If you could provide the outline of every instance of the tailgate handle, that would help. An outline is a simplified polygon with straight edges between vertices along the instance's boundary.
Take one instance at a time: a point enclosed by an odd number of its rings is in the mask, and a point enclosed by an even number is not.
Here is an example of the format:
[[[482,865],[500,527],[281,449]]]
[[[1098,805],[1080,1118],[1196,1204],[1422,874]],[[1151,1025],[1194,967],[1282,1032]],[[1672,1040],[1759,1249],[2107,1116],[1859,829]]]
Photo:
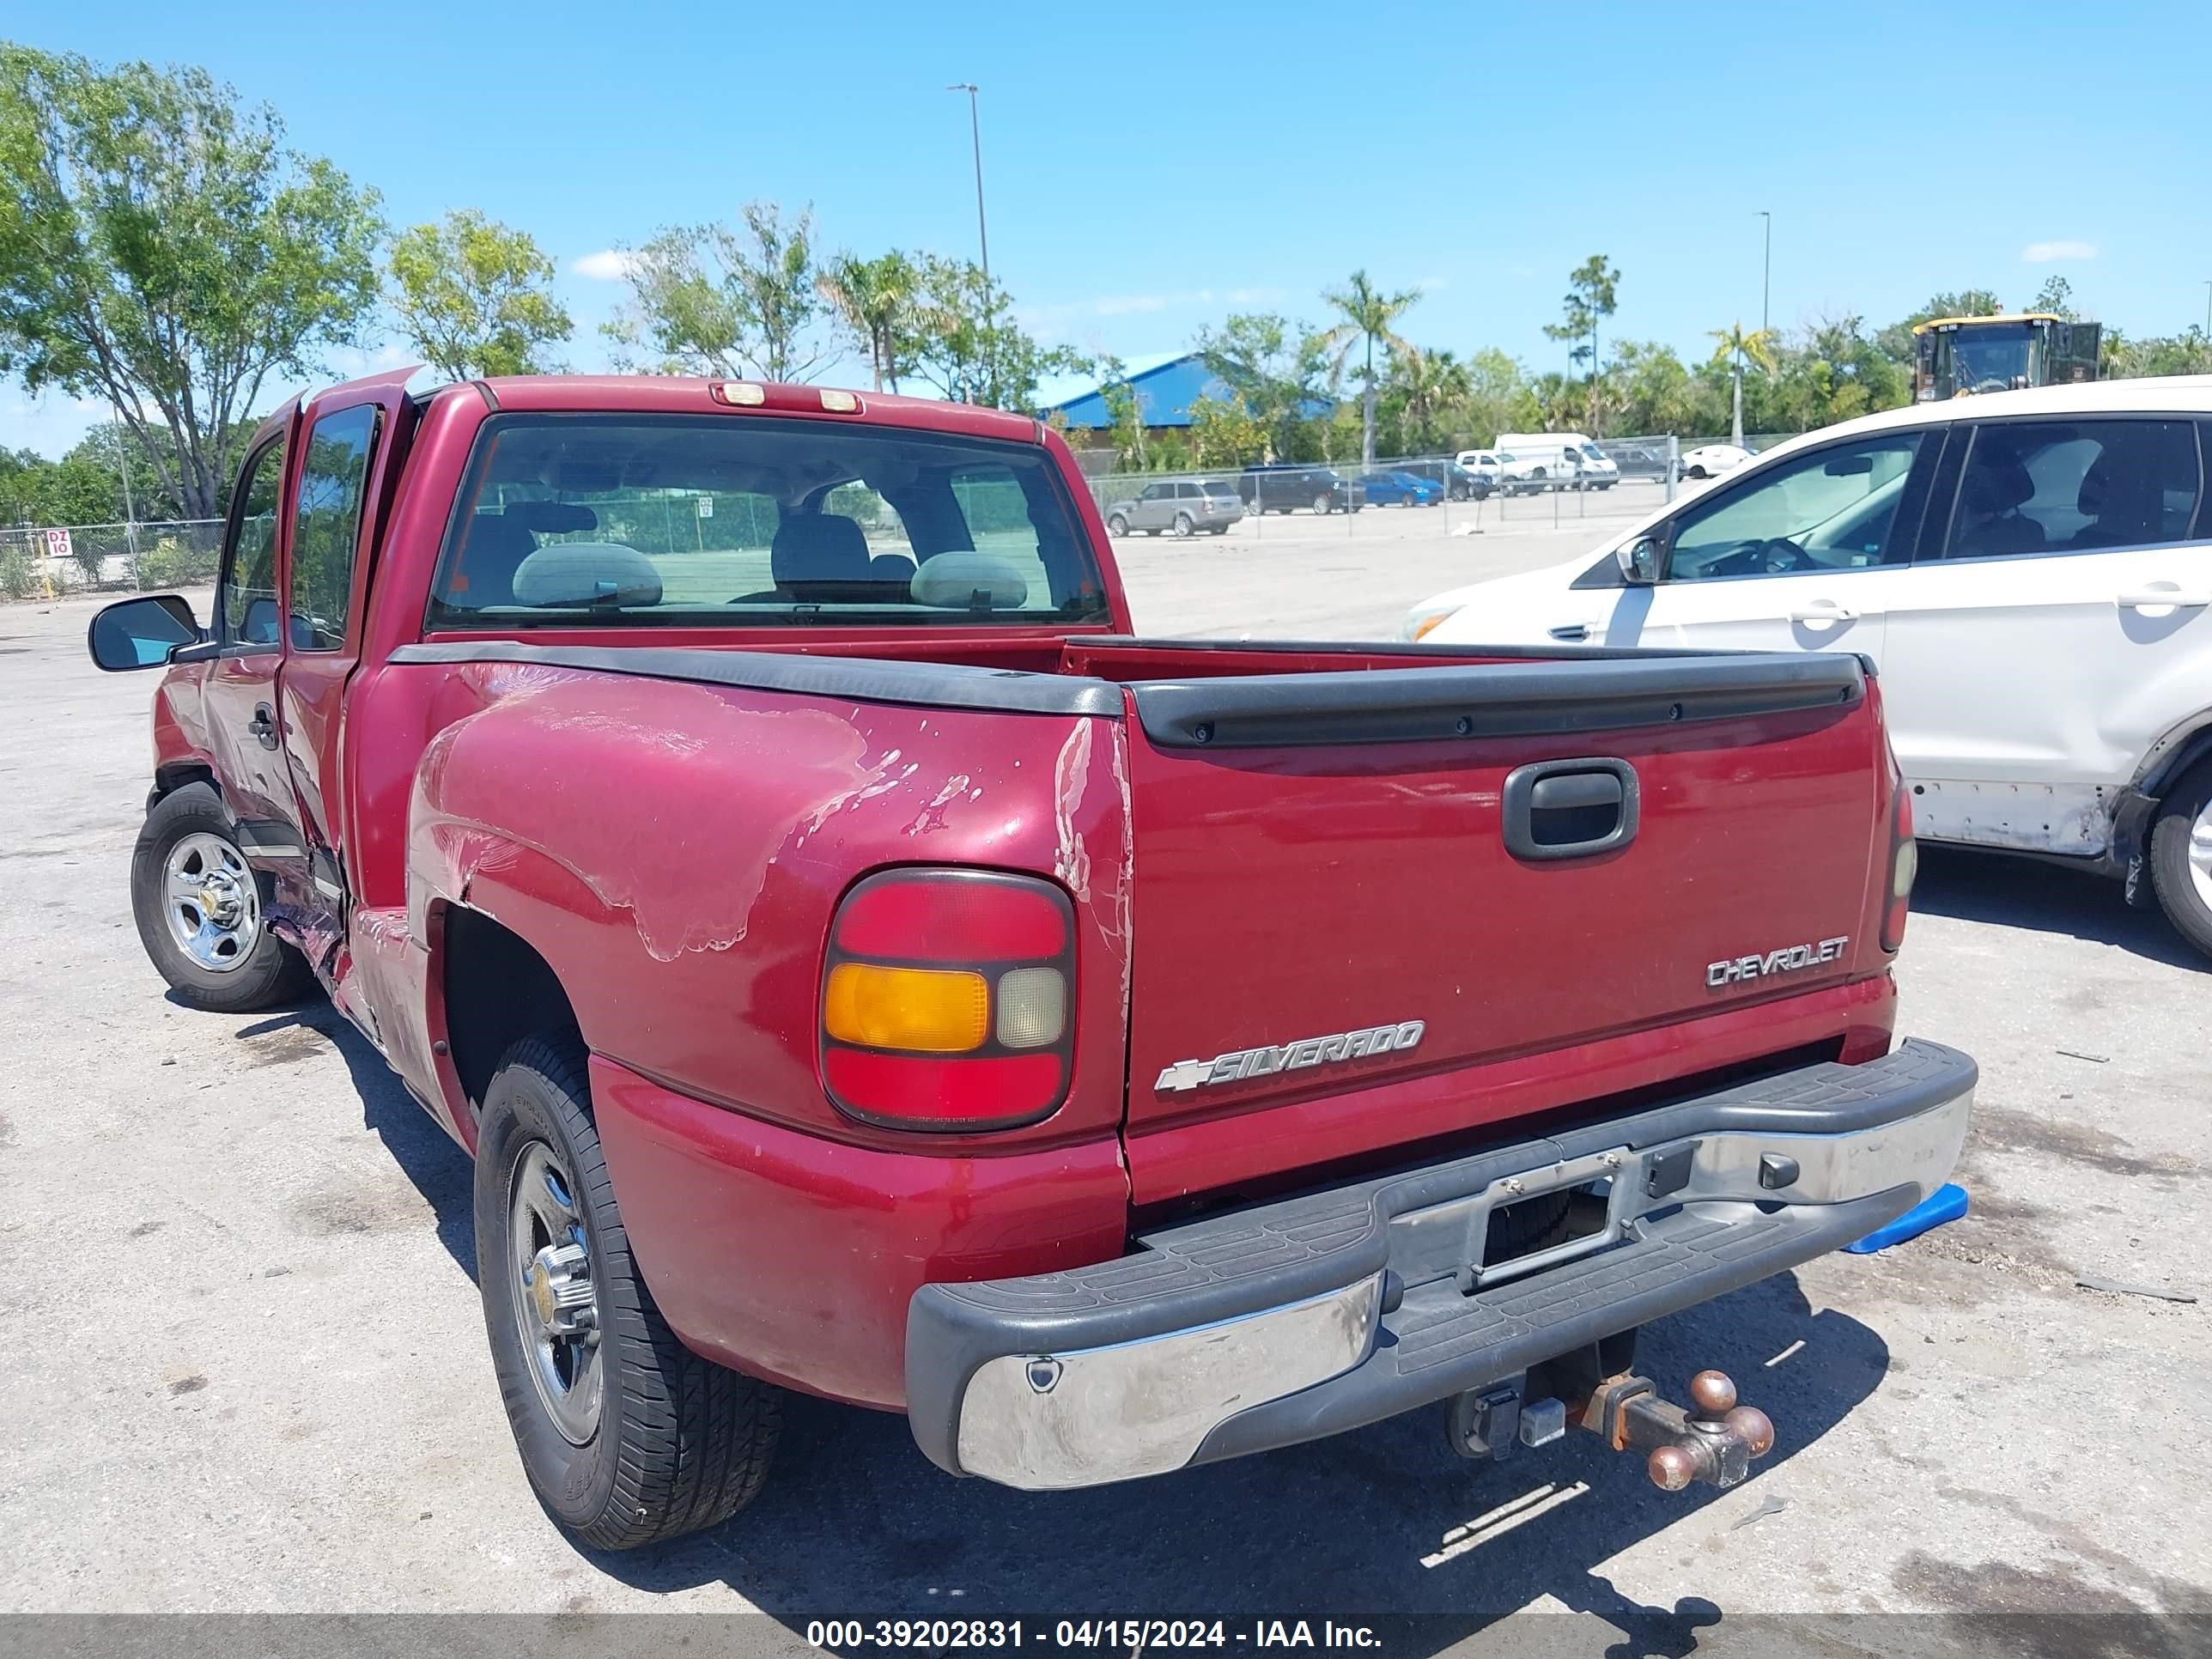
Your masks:
[[[1516,769],[1507,777],[1503,793],[1503,832],[1508,851],[1518,859],[1540,861],[1585,857],[1615,851],[1628,845],[1637,833],[1639,787],[1635,771],[1626,762],[1608,757],[1538,762]]]

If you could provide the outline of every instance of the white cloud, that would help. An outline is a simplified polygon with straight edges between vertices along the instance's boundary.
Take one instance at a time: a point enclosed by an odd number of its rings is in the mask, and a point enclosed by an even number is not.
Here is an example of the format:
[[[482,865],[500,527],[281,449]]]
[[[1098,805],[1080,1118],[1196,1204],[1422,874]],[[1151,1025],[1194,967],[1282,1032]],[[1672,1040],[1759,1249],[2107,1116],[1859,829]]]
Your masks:
[[[1437,292],[1449,287],[1449,279],[1439,275],[1417,278],[1414,286],[1416,290],[1424,295]]]
[[[2030,243],[2022,251],[2023,261],[2032,264],[2045,264],[2057,262],[2094,259],[2100,252],[2095,244],[2076,240],[2053,240]]]
[[[574,260],[569,268],[573,273],[593,281],[618,282],[629,275],[635,257],[625,251],[610,248],[588,254]]]
[[[1157,312],[1165,309],[1172,301],[1172,297],[1157,293],[1106,296],[1091,302],[1088,308],[1096,315],[1111,316]]]

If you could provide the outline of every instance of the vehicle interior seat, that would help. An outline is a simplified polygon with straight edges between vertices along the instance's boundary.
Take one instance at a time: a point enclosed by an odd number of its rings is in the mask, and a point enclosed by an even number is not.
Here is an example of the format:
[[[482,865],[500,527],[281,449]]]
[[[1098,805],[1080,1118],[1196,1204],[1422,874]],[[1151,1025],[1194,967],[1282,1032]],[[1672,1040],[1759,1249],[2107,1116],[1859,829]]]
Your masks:
[[[516,570],[536,549],[536,539],[520,517],[495,511],[474,513],[464,535],[454,566],[446,580],[443,604],[455,609],[481,609],[515,604],[514,580]]]
[[[865,535],[856,520],[839,514],[803,513],[785,516],[775,533],[770,550],[771,576],[776,586],[774,596],[801,603],[852,601],[856,596],[855,585],[871,582],[870,557]]]
[[[558,543],[538,549],[520,562],[511,581],[515,604],[534,607],[564,607],[598,605],[638,607],[659,605],[663,599],[663,585],[659,568],[645,553],[623,544],[599,542]]]
[[[2104,448],[2084,474],[2077,498],[2079,511],[2088,520],[2069,544],[2079,548],[2115,547],[2154,543],[2164,538],[2165,489],[2153,463],[2159,458],[2149,446]]]
[[[2049,538],[2044,525],[2020,511],[2035,495],[2035,482],[2026,466],[2010,449],[1994,449],[1990,454],[1977,453],[1962,483],[1959,524],[1952,537],[1949,557],[1992,556],[2045,551]]]

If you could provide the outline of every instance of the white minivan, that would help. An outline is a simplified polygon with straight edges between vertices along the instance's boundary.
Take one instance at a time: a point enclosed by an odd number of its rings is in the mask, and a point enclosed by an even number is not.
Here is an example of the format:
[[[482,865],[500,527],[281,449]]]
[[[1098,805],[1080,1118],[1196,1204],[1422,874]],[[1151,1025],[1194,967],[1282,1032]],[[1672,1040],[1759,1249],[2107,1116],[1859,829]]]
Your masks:
[[[1502,494],[1535,493],[1546,487],[1538,461],[1500,448],[1462,450],[1454,458],[1457,465],[1490,480],[1494,490]]]
[[[1800,437],[1643,519],[1614,541],[1564,565],[1449,591],[1414,608],[1404,635],[1437,643],[1518,643],[1857,652],[1875,665],[1919,837],[2057,857],[2127,878],[2131,897],[2148,888],[2189,941],[2212,955],[2212,376],[2112,381],[1978,396],[1874,415]]]

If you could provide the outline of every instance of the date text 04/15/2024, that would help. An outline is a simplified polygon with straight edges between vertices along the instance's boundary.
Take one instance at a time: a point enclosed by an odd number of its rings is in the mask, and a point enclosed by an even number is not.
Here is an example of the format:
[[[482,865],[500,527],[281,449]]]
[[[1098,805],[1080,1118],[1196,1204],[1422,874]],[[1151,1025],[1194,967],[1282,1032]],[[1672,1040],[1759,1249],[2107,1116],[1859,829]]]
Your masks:
[[[836,1651],[862,1649],[1020,1649],[1024,1647],[1139,1653],[1148,1648],[1377,1649],[1382,1643],[1371,1627],[1324,1620],[1259,1620],[1237,1626],[1222,1620],[1091,1619],[1044,1620],[933,1618],[925,1619],[815,1620],[806,1626],[806,1639],[811,1646]]]

